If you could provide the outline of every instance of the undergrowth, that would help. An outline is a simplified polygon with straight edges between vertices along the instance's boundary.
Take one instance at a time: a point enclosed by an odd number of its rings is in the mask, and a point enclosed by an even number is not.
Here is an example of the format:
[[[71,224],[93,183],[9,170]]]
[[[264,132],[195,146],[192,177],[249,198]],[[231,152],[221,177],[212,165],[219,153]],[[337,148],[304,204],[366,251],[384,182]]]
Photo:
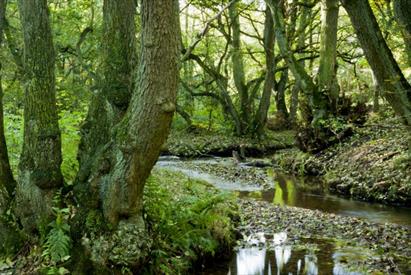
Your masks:
[[[211,186],[200,181],[193,180],[179,173],[162,170],[156,170],[146,184],[145,193],[145,217],[152,235],[154,243],[149,262],[144,272],[148,274],[179,274],[187,272],[195,264],[206,258],[212,257],[229,249],[234,241],[233,230],[233,219],[236,215],[235,202],[233,195],[221,193]]]

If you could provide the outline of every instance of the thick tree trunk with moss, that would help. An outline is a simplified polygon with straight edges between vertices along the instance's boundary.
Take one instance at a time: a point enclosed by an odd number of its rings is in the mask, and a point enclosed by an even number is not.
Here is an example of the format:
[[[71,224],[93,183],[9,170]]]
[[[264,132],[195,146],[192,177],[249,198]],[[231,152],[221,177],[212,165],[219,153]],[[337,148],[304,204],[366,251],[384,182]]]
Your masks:
[[[51,216],[51,201],[55,191],[63,185],[63,179],[60,169],[62,159],[61,154],[61,141],[56,103],[55,84],[55,56],[49,19],[49,14],[46,0],[35,0],[29,1],[19,0],[19,7],[24,39],[24,88],[25,92],[24,105],[24,142],[19,167],[19,179],[16,189],[16,212],[26,230],[30,231],[46,227]]]
[[[411,66],[411,1],[409,0],[394,0],[394,11],[395,17],[397,21],[401,28],[405,44],[405,47],[408,59],[408,66]]]
[[[263,134],[265,125],[267,120],[267,115],[270,104],[271,95],[274,87],[275,67],[274,45],[275,41],[274,28],[274,24],[272,18],[270,9],[267,7],[265,11],[264,36],[264,45],[266,65],[266,71],[263,90],[258,109],[256,115],[255,114],[254,131],[255,133],[260,136]]]
[[[88,195],[97,198],[98,203],[91,205],[83,218],[83,224],[85,231],[97,230],[89,227],[89,221],[101,213],[102,223],[113,230],[104,232],[100,230],[94,239],[89,244],[84,243],[85,247],[91,254],[91,258],[95,264],[107,267],[112,264],[121,264],[136,268],[144,257],[150,242],[145,227],[142,213],[144,184],[159,156],[161,147],[165,141],[169,132],[173,114],[176,108],[176,95],[178,83],[178,71],[180,36],[178,14],[178,1],[143,0],[141,6],[142,29],[141,38],[141,50],[136,85],[128,109],[119,123],[115,124],[111,133],[111,138],[97,156],[91,168],[89,175],[84,183],[90,186]],[[78,199],[90,199],[80,193]]]
[[[86,182],[90,174],[92,165],[96,161],[96,157],[101,151],[110,139],[111,128],[118,123],[124,115],[129,103],[132,93],[134,85],[134,76],[136,64],[135,18],[136,8],[134,0],[117,1],[113,0],[105,0],[103,6],[103,32],[101,46],[102,50],[100,71],[102,76],[102,79],[97,92],[92,98],[87,117],[81,129],[81,141],[79,146],[78,157],[80,167],[76,182],[76,189],[88,188],[80,183]],[[85,203],[91,203],[90,200],[81,201]]]
[[[367,0],[342,0],[342,3],[348,14],[355,30],[358,39],[363,49],[368,62],[378,82],[381,86],[383,95],[392,106],[395,111],[403,120],[407,125],[411,126],[411,85],[407,82],[384,39],[372,10]]]
[[[15,183],[10,166],[8,155],[7,147],[4,132],[4,124],[3,115],[4,117],[3,108],[3,92],[2,88],[1,75],[0,76],[0,216],[5,210],[9,197],[13,192],[15,187]],[[2,44],[4,24],[5,22],[6,0],[0,0],[0,47]],[[1,74],[2,65],[0,60],[0,72]]]
[[[251,106],[249,100],[249,96],[245,78],[244,66],[243,57],[241,52],[241,48],[240,23],[238,9],[238,0],[229,6],[229,15],[230,19],[232,36],[231,37],[231,44],[232,48],[231,53],[231,57],[233,69],[233,75],[235,86],[239,94],[240,104],[240,115],[242,127],[242,134],[245,134],[252,129],[248,129],[250,122]]]
[[[323,93],[327,95],[329,99],[329,105],[324,107],[330,107],[330,112],[336,114],[339,94],[339,88],[336,76],[337,70],[336,71],[337,43],[338,15],[339,11],[339,4],[338,0],[322,0],[321,5],[321,27],[320,50],[320,62],[318,76],[318,89]]]

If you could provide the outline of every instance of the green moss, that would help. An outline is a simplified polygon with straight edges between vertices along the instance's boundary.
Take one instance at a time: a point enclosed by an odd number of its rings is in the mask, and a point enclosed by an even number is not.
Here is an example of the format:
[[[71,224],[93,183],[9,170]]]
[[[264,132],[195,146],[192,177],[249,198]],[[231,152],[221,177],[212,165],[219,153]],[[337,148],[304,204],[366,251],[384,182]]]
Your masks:
[[[294,135],[296,134],[292,131],[269,132],[264,139],[259,140],[246,137],[238,137],[226,134],[202,130],[198,132],[172,131],[164,150],[173,155],[188,157],[192,157],[201,156],[207,154],[211,154],[231,156],[232,150],[238,150],[240,147],[244,148],[248,156],[259,155],[272,151],[292,147],[295,142]]]

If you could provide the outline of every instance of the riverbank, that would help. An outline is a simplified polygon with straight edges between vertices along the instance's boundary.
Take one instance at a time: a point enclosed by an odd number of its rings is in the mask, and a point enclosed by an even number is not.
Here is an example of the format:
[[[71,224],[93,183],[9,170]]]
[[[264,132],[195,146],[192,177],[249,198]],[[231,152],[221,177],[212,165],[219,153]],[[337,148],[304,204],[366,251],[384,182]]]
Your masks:
[[[234,274],[247,265],[254,266],[257,273],[270,269],[272,273],[278,270],[296,272],[299,260],[303,267],[311,266],[323,274],[331,274],[334,267],[344,273],[351,272],[380,274],[397,273],[407,274],[411,272],[411,228],[393,223],[383,223],[389,219],[378,219],[380,222],[374,222],[370,219],[358,218],[356,211],[365,211],[353,201],[354,209],[348,208],[343,215],[328,213],[326,208],[320,211],[287,206],[288,202],[299,204],[299,200],[306,201],[311,200],[319,202],[321,209],[329,204],[330,210],[335,211],[339,207],[347,207],[350,201],[339,201],[332,197],[327,201],[328,195],[318,195],[316,190],[306,190],[307,197],[299,197],[300,191],[297,186],[293,189],[283,189],[292,186],[292,178],[285,178],[283,187],[280,179],[275,185],[275,190],[265,190],[264,184],[254,179],[255,174],[259,171],[262,178],[272,178],[272,174],[267,172],[272,168],[262,168],[248,167],[237,163],[231,158],[215,158],[184,161],[185,160],[161,158],[157,168],[181,171],[193,179],[204,179],[219,188],[229,189],[238,196],[239,212],[241,221],[236,228],[238,237],[236,251],[231,261],[219,264],[217,268],[206,269],[202,274],[227,274],[229,270]],[[275,240],[279,234],[285,234],[286,241],[279,243]],[[387,211],[379,205],[374,209],[370,206],[369,211]],[[309,188],[307,181],[302,188]],[[256,267],[254,262],[262,264]],[[373,216],[372,212],[368,215]]]
[[[290,245],[296,250],[316,250],[314,241],[314,247],[309,243],[315,240],[322,240],[333,244],[335,249],[344,248],[345,257],[338,259],[334,253],[334,264],[343,265],[346,270],[377,274],[388,274],[392,273],[405,274],[411,274],[411,229],[393,224],[379,224],[353,217],[347,217],[294,207],[279,206],[265,202],[253,200],[238,200],[241,216],[241,223],[237,230],[242,237],[238,243],[239,247],[250,247],[250,240],[254,240],[254,245],[265,247],[269,250],[274,250],[279,246],[275,236],[281,233],[286,237],[281,246]],[[353,251],[361,251],[359,258]],[[264,243],[258,242],[264,235]],[[340,262],[335,263],[336,259]]]
[[[383,119],[369,120],[364,126],[353,128],[354,135],[347,139],[335,145],[316,154],[303,153],[295,147],[295,132],[291,131],[269,132],[263,140],[255,140],[248,138],[242,138],[199,130],[193,132],[173,131],[163,149],[163,155],[173,155],[185,158],[191,158],[209,156],[222,156],[231,157],[234,151],[243,152],[246,157],[269,157],[273,167],[280,167],[284,172],[302,176],[319,176],[325,181],[325,186],[331,193],[364,201],[372,201],[392,205],[411,205],[411,161],[407,153],[409,133],[397,118]],[[223,176],[240,174],[223,171],[219,168],[212,172]],[[260,185],[267,186],[264,181],[259,180]]]
[[[190,132],[173,130],[162,150],[162,155],[171,155],[188,158],[202,157],[209,155],[227,157],[231,157],[233,150],[240,152],[243,151],[246,156],[261,156],[271,154],[281,149],[293,148],[295,141],[295,131],[283,131],[273,132],[269,131],[263,139],[259,140],[243,137],[237,137],[227,134],[212,132],[202,129],[198,129]]]
[[[390,120],[378,121],[378,124],[368,123],[363,127],[355,129],[355,135],[343,142],[314,155],[304,153],[296,149],[280,151],[273,158],[274,162],[282,167],[285,171],[300,175],[311,175],[322,176],[330,191],[345,197],[350,197],[361,200],[378,202],[395,205],[411,205],[411,161],[407,153],[409,131],[395,119]]]
[[[235,243],[235,227],[238,220],[238,206],[234,195],[219,190],[204,181],[192,179],[181,173],[162,169],[153,169],[152,176],[148,179],[144,192],[144,213],[146,225],[150,236],[149,245],[145,264],[138,274],[184,274],[192,271],[194,267],[200,266],[211,259],[227,257]],[[69,274],[76,265],[69,256],[71,251],[67,251],[67,257],[57,263],[52,256],[53,250],[48,249],[45,243],[41,242],[36,245],[27,242],[17,254],[11,255],[0,255],[0,274]],[[117,249],[112,256],[117,262],[121,262],[121,257],[127,257],[127,251],[121,251]],[[123,266],[121,274],[133,274],[132,267]],[[68,217],[72,215],[73,207],[69,205],[64,210]],[[135,249],[136,245],[131,239],[126,249]],[[60,240],[54,240],[53,246],[61,247]],[[68,227],[68,219],[63,221]],[[67,249],[71,249],[70,245]]]

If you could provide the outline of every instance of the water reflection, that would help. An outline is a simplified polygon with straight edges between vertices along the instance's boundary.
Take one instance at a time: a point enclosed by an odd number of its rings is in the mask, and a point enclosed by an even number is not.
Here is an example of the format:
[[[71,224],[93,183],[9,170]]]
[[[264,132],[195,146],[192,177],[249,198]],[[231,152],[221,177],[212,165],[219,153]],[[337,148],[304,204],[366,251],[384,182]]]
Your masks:
[[[237,253],[235,262],[231,262],[228,274],[233,275],[254,275],[275,274],[279,275],[284,274],[305,274],[309,275],[326,274],[347,274],[345,273],[333,273],[333,270],[323,270],[320,274],[316,255],[312,254],[304,255],[300,253],[296,253],[293,256],[291,246],[280,246],[275,248],[275,252],[268,251],[264,248],[258,248],[256,247],[240,249]],[[339,265],[338,272],[341,272],[341,265]]]
[[[253,248],[241,249],[237,252],[236,259],[236,274],[264,274],[265,266],[266,252],[266,248],[262,249],[257,247],[251,247]]]
[[[224,271],[220,270],[215,272],[211,270],[207,270],[201,274],[211,275],[218,274],[241,275],[257,275],[274,274],[278,275],[287,274],[298,274],[315,275],[322,274],[345,275],[355,275],[364,273],[349,271],[344,264],[340,262],[338,257],[334,257],[335,247],[328,243],[319,243],[322,248],[327,248],[331,249],[325,252],[301,251],[292,251],[292,246],[287,245],[275,247],[274,251],[268,251],[264,248],[252,247],[240,249],[228,265],[228,270]]]
[[[341,215],[362,217],[375,222],[385,223],[386,222],[395,223],[411,227],[411,208],[387,206],[383,205],[363,202],[342,198],[328,194],[326,186],[318,178],[298,178],[291,176],[276,173],[272,170],[268,170],[275,179],[275,187],[269,190],[262,190],[262,188],[252,183],[242,182],[234,182],[225,180],[220,177],[197,171],[193,169],[184,167],[184,163],[204,163],[224,165],[232,165],[231,159],[206,159],[183,161],[170,157],[157,162],[156,166],[160,168],[165,168],[181,172],[192,178],[203,180],[223,190],[232,190],[238,192],[240,196],[251,197],[264,200],[281,206],[286,205],[318,210]]]
[[[268,190],[260,191],[240,191],[239,195],[243,197],[252,197],[270,202],[274,204],[282,206],[286,205],[299,207],[309,209],[316,209],[324,212],[333,213],[346,216],[352,216],[365,218],[372,221],[382,223],[388,222],[411,226],[411,208],[401,207],[396,207],[358,201],[342,198],[328,194],[327,189],[318,179],[298,179],[294,177],[279,174],[275,176],[275,188]]]

